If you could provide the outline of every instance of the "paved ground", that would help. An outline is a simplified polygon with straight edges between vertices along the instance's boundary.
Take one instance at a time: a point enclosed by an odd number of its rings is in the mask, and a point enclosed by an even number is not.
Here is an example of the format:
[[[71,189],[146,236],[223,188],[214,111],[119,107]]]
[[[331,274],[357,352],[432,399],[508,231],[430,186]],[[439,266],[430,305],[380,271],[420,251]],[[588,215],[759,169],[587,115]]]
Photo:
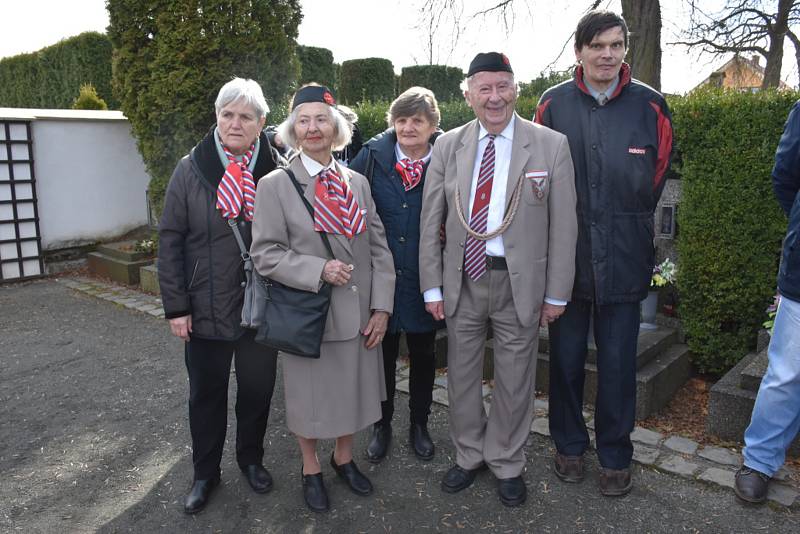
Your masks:
[[[205,512],[190,518],[181,512],[180,498],[190,482],[191,470],[186,411],[187,384],[180,342],[170,337],[162,319],[80,293],[50,280],[27,284],[0,287],[0,527],[1,532],[387,532],[433,531],[501,532],[796,532],[800,523],[800,508],[775,505],[757,508],[740,505],[727,489],[637,466],[635,490],[626,499],[605,499],[596,492],[596,460],[590,458],[588,479],[581,485],[562,485],[552,472],[550,439],[533,433],[527,447],[529,498],[524,506],[510,511],[498,503],[494,481],[488,472],[482,473],[475,485],[458,496],[446,495],[439,490],[439,480],[452,461],[453,451],[447,436],[446,408],[435,406],[430,429],[439,449],[434,461],[423,464],[410,455],[404,439],[407,396],[398,395],[398,418],[392,455],[378,467],[359,462],[376,485],[376,493],[367,499],[353,496],[324,468],[333,510],[322,516],[305,511],[299,487],[299,456],[294,440],[285,429],[282,389],[276,389],[267,439],[267,464],[277,483],[270,495],[254,495],[237,471],[229,445],[223,459],[224,483]],[[332,443],[326,442],[320,447],[321,458],[329,456]],[[363,450],[366,432],[357,437],[357,447]]]

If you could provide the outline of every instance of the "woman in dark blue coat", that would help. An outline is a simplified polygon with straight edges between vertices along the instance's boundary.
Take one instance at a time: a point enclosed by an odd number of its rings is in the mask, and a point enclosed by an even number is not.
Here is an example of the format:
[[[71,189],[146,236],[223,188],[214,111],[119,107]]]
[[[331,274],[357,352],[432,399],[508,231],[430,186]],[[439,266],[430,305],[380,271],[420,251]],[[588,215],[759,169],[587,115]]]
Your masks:
[[[435,448],[426,427],[431,404],[435,369],[434,347],[436,330],[439,326],[425,310],[419,283],[418,267],[420,222],[424,176],[431,156],[432,144],[437,134],[440,114],[434,94],[426,88],[412,87],[399,96],[391,105],[387,115],[388,129],[367,142],[349,166],[369,179],[377,210],[385,227],[387,240],[393,256],[396,272],[394,311],[382,344],[387,395],[387,400],[382,403],[382,418],[373,426],[373,434],[366,451],[369,462],[379,463],[387,453],[392,434],[391,422],[394,410],[395,372],[401,333],[405,333],[409,349],[410,371],[409,389],[410,393],[410,442],[417,457],[424,460],[433,459]]]

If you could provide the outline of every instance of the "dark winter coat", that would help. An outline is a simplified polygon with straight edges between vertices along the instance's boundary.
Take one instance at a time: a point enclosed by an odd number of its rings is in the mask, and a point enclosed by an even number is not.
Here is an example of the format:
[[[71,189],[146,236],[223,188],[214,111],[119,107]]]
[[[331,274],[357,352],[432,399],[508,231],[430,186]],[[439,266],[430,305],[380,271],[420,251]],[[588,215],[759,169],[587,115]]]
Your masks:
[[[778,288],[781,295],[800,302],[800,193],[800,125],[800,100],[793,107],[789,115],[775,155],[775,165],[772,172],[773,189],[780,205],[789,218],[787,232],[783,245],[783,250],[778,279]]]
[[[672,131],[670,114],[663,96],[648,86],[630,77],[630,68],[623,63],[618,86],[605,106],[599,106],[584,84],[582,68],[577,68],[575,78],[551,88],[542,95],[536,113],[535,121],[567,135],[575,170],[579,232],[576,253],[576,274],[573,289],[573,299],[593,300],[600,304],[636,302],[645,298],[649,289],[655,259],[654,242],[654,212],[663,189],[672,151]]]
[[[214,140],[214,128],[176,166],[167,188],[163,213],[159,223],[158,271],[161,294],[166,319],[192,314],[192,335],[200,338],[226,340],[238,339],[244,331],[240,325],[243,300],[243,261],[233,232],[216,207],[216,190],[224,171]],[[253,176],[256,181],[276,168],[279,157],[262,132]],[[248,249],[251,241],[251,224],[240,216],[239,227]]]
[[[351,163],[350,168],[366,176],[369,180],[377,211],[385,228],[387,241],[393,257],[396,271],[394,302],[394,311],[389,321],[388,332],[395,333],[402,331],[417,333],[431,331],[441,327],[442,323],[436,322],[425,310],[419,282],[419,241],[423,186],[428,165],[425,163],[422,180],[416,187],[406,193],[401,178],[395,169],[397,160],[395,150],[397,138],[394,128],[390,128],[369,140]],[[435,141],[436,133],[431,141]]]

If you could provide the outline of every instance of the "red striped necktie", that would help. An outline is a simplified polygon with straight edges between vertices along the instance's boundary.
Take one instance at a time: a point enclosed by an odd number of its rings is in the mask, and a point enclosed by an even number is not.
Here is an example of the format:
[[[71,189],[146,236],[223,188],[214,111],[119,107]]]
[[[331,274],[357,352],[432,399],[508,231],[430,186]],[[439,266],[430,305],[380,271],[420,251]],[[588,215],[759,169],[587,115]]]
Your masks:
[[[494,134],[488,135],[489,140],[483,154],[471,213],[469,226],[475,233],[486,233],[489,207],[494,173],[495,153]],[[465,247],[464,269],[471,279],[478,280],[486,271],[486,242],[475,238],[468,234]]]
[[[405,191],[409,191],[418,185],[422,177],[424,164],[422,160],[412,160],[408,158],[404,158],[396,163],[395,168],[402,180]]]
[[[224,219],[236,219],[239,215],[244,203],[244,217],[246,221],[253,221],[253,215],[256,189],[252,173],[249,169],[249,165],[256,146],[252,144],[248,150],[243,156],[241,162],[237,161],[234,155],[223,145],[223,149],[229,161],[228,165],[218,186],[216,208],[220,210]]]
[[[328,233],[341,234],[351,239],[356,235],[366,230],[366,220],[363,215],[348,183],[333,169],[325,169],[319,173],[315,191],[314,214],[314,230]]]

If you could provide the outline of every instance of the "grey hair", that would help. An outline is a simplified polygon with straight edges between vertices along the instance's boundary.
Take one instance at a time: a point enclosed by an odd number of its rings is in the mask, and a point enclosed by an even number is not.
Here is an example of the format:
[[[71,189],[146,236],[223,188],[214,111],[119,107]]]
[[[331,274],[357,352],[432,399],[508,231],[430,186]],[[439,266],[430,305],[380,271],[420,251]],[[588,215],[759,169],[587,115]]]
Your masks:
[[[264,118],[269,111],[269,109],[261,88],[259,84],[254,80],[235,77],[224,85],[223,85],[218,94],[215,104],[215,109],[217,114],[226,106],[231,103],[242,99],[247,104],[253,107],[259,118]]]
[[[351,142],[353,127],[353,123],[347,120],[344,115],[333,107],[325,105],[329,116],[334,125],[334,138],[332,144],[331,151],[341,150]],[[294,127],[300,110],[304,104],[300,104],[292,110],[290,114],[277,128],[276,132],[286,145],[296,150],[299,150],[298,141],[294,132]]]

